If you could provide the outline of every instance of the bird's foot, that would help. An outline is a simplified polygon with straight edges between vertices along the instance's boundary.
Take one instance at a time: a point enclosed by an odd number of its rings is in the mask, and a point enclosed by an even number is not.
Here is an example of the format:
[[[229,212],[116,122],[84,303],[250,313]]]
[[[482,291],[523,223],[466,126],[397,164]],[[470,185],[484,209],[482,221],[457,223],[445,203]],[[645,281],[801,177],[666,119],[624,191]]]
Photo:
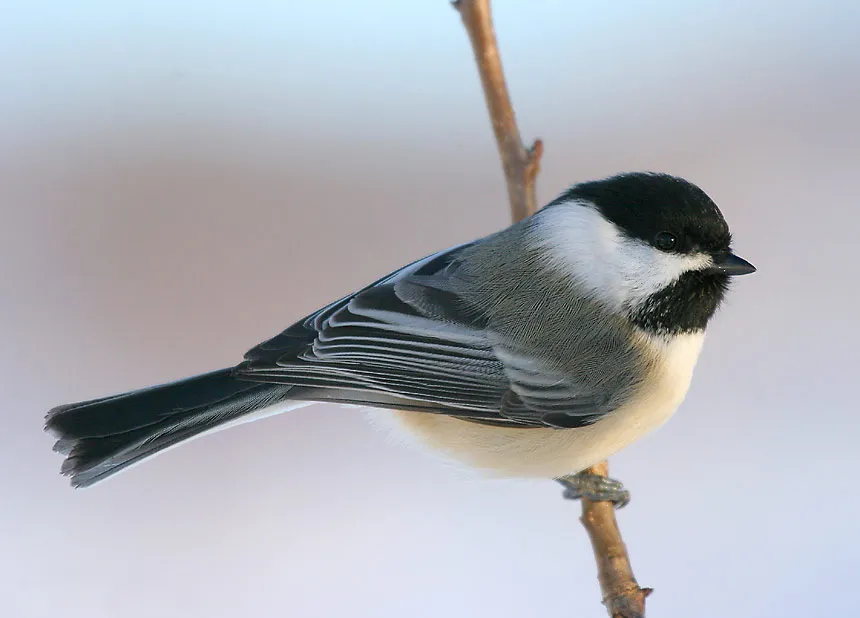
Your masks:
[[[626,490],[621,482],[604,476],[583,472],[577,474],[564,476],[557,479],[565,488],[563,495],[564,499],[574,500],[585,498],[594,502],[603,501],[612,502],[616,508],[622,508],[630,502],[630,492]]]

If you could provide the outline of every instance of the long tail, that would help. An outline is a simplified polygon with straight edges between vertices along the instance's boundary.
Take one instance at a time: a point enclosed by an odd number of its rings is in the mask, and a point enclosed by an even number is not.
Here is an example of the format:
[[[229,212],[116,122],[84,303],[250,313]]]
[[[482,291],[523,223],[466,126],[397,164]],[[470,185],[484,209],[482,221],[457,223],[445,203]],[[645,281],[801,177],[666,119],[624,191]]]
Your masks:
[[[59,437],[54,449],[67,456],[62,466],[62,473],[71,477],[71,484],[76,487],[89,486],[164,450],[209,431],[223,428],[232,422],[245,422],[268,414],[253,414],[289,399],[290,386],[246,382],[232,378],[232,369],[224,369],[171,383],[109,397],[66,405],[52,409],[46,416],[46,429]]]

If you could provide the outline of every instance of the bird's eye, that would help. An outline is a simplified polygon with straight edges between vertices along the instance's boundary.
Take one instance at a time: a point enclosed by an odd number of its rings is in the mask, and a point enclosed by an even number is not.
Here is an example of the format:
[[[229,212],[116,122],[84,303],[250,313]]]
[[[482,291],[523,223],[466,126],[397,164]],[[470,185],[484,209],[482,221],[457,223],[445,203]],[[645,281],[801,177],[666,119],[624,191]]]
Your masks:
[[[676,236],[668,232],[659,232],[654,239],[654,245],[659,249],[663,251],[671,251],[677,246],[678,240]]]

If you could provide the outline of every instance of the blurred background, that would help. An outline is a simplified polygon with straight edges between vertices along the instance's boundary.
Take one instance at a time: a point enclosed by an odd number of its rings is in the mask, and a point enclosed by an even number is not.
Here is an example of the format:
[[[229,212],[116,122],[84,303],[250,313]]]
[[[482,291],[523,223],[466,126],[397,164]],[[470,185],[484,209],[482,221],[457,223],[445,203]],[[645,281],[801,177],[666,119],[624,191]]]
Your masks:
[[[497,230],[509,222],[503,179],[468,41],[446,0],[331,2],[92,2],[0,2],[0,368],[3,410],[0,422],[0,611],[5,616],[168,617],[602,616],[595,567],[576,503],[565,502],[553,482],[483,481],[425,455],[390,443],[355,410],[316,406],[195,441],[92,490],[72,492],[41,429],[44,411],[57,404],[108,394],[234,364],[248,348],[324,304],[417,257]],[[844,612],[860,563],[856,382],[858,363],[858,170],[860,166],[860,4],[853,2],[495,1],[495,21],[523,136],[546,141],[538,194],[544,203],[571,183],[628,170],[660,170],[700,183],[722,208],[734,231],[736,250],[759,267],[759,274],[740,280],[713,325],[687,401],[669,425],[612,459],[612,472],[633,490],[633,503],[618,514],[639,582],[657,588],[648,605],[654,617],[809,616]]]

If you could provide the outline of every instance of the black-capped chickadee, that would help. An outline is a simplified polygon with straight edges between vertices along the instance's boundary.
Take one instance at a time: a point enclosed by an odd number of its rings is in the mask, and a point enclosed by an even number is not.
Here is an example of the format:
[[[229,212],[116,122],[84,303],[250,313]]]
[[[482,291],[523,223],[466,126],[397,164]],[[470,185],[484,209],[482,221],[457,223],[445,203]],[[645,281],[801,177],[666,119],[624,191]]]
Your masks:
[[[719,209],[700,188],[678,177],[648,173],[631,173],[573,186],[534,215],[495,234],[423,258],[323,308],[249,351],[240,365],[164,385],[55,408],[47,414],[46,428],[59,436],[55,449],[67,456],[62,469],[76,487],[90,486],[161,451],[204,434],[319,401],[379,408],[405,430],[452,459],[505,476],[557,478],[575,474],[619,451],[669,419],[686,395],[708,323],[723,298],[730,277],[755,272],[755,267],[732,253],[730,231]]]

